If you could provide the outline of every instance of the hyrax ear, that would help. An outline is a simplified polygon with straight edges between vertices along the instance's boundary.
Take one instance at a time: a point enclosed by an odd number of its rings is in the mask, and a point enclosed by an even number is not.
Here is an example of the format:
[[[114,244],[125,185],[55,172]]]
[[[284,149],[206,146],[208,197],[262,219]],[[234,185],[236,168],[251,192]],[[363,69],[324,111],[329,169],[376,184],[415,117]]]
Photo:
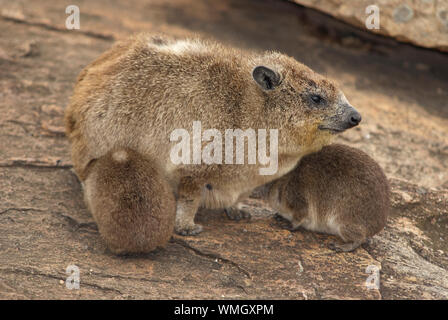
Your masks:
[[[254,79],[257,83],[259,85],[265,90],[271,90],[278,86],[280,84],[281,80],[280,75],[276,72],[264,66],[258,66],[253,70],[252,74]]]

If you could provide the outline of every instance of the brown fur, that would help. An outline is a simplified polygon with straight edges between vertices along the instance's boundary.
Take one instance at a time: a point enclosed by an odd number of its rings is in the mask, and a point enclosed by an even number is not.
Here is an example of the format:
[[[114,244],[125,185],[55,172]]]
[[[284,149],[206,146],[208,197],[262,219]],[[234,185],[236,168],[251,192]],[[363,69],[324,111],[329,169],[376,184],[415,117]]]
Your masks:
[[[390,208],[389,184],[387,179],[379,165],[371,158],[361,150],[338,144],[333,144],[323,148],[319,152],[303,157],[295,169],[273,183],[270,188],[268,198],[274,209],[278,210],[279,214],[290,221],[294,229],[302,226],[307,229],[339,235],[346,244],[335,248],[347,251],[351,251],[384,228]]]
[[[164,175],[177,195],[176,232],[183,234],[196,234],[202,230],[201,226],[194,224],[194,217],[199,206],[219,208],[232,206],[245,194],[255,188],[281,176],[291,170],[303,155],[317,151],[332,140],[332,131],[318,129],[323,125],[330,126],[341,121],[341,112],[350,106],[340,90],[331,82],[292,58],[276,52],[268,52],[259,54],[233,49],[211,41],[188,39],[186,44],[169,38],[140,34],[123,43],[117,44],[84,69],[79,76],[71,101],[66,111],[66,131],[72,146],[72,158],[75,170],[82,181],[88,177],[88,163],[103,156],[115,147],[127,147],[153,159],[157,160]],[[214,128],[222,132],[226,129],[279,129],[279,154],[277,175],[261,176],[257,170],[263,165],[174,165],[170,160],[169,153],[173,144],[168,140],[173,129],[185,128],[191,132],[192,121],[201,121],[203,130]],[[260,65],[274,69],[281,79],[281,83],[272,90],[263,90],[252,75],[254,68]],[[309,95],[314,92],[323,95],[326,99],[325,107],[316,107],[310,102]]]
[[[85,199],[98,225],[100,233],[111,251],[118,254],[125,253],[140,253],[152,251],[156,248],[165,246],[172,235],[174,229],[175,205],[175,199],[170,187],[163,176],[162,172],[154,162],[129,149],[119,148],[110,152],[91,163],[88,177],[85,181]]]

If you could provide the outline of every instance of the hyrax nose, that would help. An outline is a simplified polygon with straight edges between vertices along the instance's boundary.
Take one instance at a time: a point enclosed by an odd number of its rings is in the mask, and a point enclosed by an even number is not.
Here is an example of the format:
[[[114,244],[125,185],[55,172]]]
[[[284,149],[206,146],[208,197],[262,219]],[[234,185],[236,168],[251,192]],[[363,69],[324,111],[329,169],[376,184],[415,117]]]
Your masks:
[[[349,128],[356,126],[361,122],[362,118],[360,113],[355,110],[352,110],[348,117],[348,122]]]

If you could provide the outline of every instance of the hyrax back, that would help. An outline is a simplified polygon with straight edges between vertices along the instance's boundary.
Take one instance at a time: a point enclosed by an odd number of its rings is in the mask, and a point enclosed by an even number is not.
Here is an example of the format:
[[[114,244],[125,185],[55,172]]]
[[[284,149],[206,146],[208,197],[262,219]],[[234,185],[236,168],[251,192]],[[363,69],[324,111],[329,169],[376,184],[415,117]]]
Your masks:
[[[85,199],[98,225],[100,233],[113,253],[119,254],[126,253],[143,253],[151,251],[158,247],[164,247],[172,235],[174,229],[175,203],[174,196],[159,167],[152,161],[129,149],[123,148],[116,148],[91,163],[89,167],[89,174],[84,184],[85,192]]]
[[[363,151],[340,144],[333,144],[322,148],[319,152],[303,157],[295,169],[271,185],[268,198],[271,204],[283,217],[291,221],[293,228],[303,227],[310,230],[338,235],[346,244],[333,246],[336,250],[352,251],[367,239],[382,230],[385,226],[390,206],[389,184],[387,178],[378,164]]]
[[[158,161],[161,170],[177,193],[176,232],[189,235],[198,233],[203,229],[193,221],[199,206],[222,208],[234,206],[242,196],[257,187],[278,178],[292,169],[303,155],[316,151],[330,142],[334,135],[358,124],[361,119],[359,113],[351,106],[337,85],[290,57],[278,52],[249,52],[225,46],[216,42],[197,39],[174,39],[144,34],[140,34],[114,46],[85,68],[80,74],[65,116],[66,131],[71,143],[71,153],[75,171],[82,181],[88,177],[88,165],[92,160],[100,158],[118,146],[125,146]],[[174,163],[169,156],[175,142],[170,142],[171,135],[175,130],[184,129],[191,135],[194,121],[201,122],[202,130],[215,129],[223,136],[226,129],[255,130],[278,129],[278,169],[271,175],[260,175],[259,170],[264,164],[248,164],[246,155],[244,164],[234,165],[221,163],[197,164]],[[203,140],[202,147],[209,143]]]

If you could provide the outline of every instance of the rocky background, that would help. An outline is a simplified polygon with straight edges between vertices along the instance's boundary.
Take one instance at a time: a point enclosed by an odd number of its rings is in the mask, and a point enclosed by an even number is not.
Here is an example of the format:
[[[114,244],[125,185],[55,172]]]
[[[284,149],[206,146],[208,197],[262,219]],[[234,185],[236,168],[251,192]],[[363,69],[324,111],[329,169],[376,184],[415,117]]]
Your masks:
[[[436,50],[424,49],[366,32],[362,22],[366,1],[350,1],[350,5],[338,5],[341,1],[308,1],[295,1],[324,11],[357,26],[353,27],[330,16],[288,1],[272,0],[189,0],[69,1],[0,1],[0,299],[72,298],[77,299],[203,298],[346,299],[448,299],[448,54],[442,52],[447,46],[445,1],[377,1],[383,11],[380,33]],[[235,46],[258,50],[275,49],[290,55],[340,83],[350,101],[363,115],[362,125],[341,135],[338,141],[363,149],[381,164],[391,181],[393,209],[388,226],[368,244],[353,253],[335,253],[327,248],[333,237],[304,231],[288,232],[273,217],[273,213],[260,199],[251,199],[246,202],[254,217],[249,221],[229,222],[222,211],[200,214],[197,220],[205,226],[204,233],[194,237],[174,236],[167,248],[144,256],[117,257],[109,253],[101,240],[94,221],[84,205],[79,183],[72,171],[62,118],[78,72],[117,40],[142,30],[161,32],[179,36],[195,33]],[[65,7],[71,4],[79,5],[81,13],[81,30],[67,30]],[[79,290],[68,290],[65,285],[67,266],[74,264],[80,268],[81,286]],[[367,266],[376,266],[380,273],[380,289],[367,289]],[[396,21],[396,4],[412,8],[412,15],[397,14],[408,21]]]
[[[363,28],[365,28],[366,14],[366,8],[372,5],[376,5],[380,11],[380,29],[371,29],[372,32],[424,47],[437,49],[443,51],[448,52],[448,1],[444,0],[375,0],[377,1],[366,0],[291,0],[297,3],[319,10],[353,25]]]

